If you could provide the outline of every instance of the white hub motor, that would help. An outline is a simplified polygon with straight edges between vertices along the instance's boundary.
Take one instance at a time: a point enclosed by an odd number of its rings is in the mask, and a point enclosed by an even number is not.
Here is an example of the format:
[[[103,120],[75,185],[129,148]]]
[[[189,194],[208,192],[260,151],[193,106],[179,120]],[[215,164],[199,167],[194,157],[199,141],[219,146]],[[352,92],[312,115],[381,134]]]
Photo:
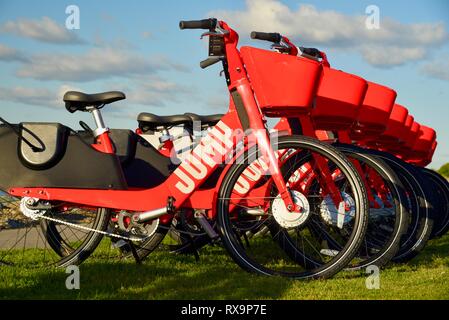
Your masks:
[[[327,195],[321,203],[320,208],[320,213],[322,218],[327,224],[331,225],[336,226],[341,229],[343,226],[351,221],[355,215],[355,203],[353,198],[348,194],[342,191],[341,195],[344,200],[336,207],[330,195]],[[347,207],[350,210],[346,210]]]
[[[299,226],[306,222],[310,214],[310,207],[309,203],[307,199],[303,194],[298,191],[290,191],[292,198],[293,202],[301,208],[302,208],[300,212],[287,210],[285,204],[280,195],[275,198],[272,203],[272,213],[277,223],[284,228],[294,228]]]

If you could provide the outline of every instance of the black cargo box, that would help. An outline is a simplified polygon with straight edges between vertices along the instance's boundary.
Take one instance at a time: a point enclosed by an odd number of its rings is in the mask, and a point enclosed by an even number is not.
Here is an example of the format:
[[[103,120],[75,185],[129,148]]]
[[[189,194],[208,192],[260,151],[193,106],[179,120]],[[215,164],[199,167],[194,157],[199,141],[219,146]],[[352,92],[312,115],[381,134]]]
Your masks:
[[[93,189],[107,189],[122,190],[127,189],[127,184],[122,171],[119,158],[115,155],[98,152],[83,139],[67,127],[57,123],[22,123],[14,126],[0,125],[0,190],[6,191],[14,187],[35,187]],[[26,141],[19,137],[24,137]]]

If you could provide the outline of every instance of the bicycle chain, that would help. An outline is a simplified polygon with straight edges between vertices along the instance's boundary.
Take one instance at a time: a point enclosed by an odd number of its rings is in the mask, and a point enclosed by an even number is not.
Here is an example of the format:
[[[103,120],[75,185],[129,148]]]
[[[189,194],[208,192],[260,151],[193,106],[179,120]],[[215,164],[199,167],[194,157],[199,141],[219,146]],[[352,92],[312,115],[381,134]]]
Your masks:
[[[146,240],[152,236],[148,236],[141,238],[123,236],[118,234],[100,230],[95,229],[84,226],[79,225],[61,220],[49,217],[44,215],[40,215],[39,217],[47,220],[69,226],[86,231],[99,233],[104,235],[130,241],[140,242],[144,242]],[[189,235],[194,237],[199,235],[191,232],[178,230],[176,228],[176,231],[180,233]],[[171,227],[161,226],[158,227],[165,229],[170,230]]]
[[[123,236],[118,234],[100,230],[95,229],[84,226],[79,225],[72,223],[53,218],[43,215],[41,215],[40,218],[59,223],[65,225],[73,227],[79,229],[91,232],[94,232],[108,236],[122,239],[130,241],[142,242],[149,238],[151,236],[147,236],[142,238],[136,238]]]

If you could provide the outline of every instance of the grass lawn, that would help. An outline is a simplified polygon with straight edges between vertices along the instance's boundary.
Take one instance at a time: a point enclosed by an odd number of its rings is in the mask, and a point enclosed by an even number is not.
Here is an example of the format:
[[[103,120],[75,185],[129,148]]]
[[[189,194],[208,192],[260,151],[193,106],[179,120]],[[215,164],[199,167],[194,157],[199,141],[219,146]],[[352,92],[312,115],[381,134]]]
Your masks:
[[[299,300],[306,299],[449,299],[449,234],[443,238],[431,241],[423,252],[408,264],[392,265],[380,272],[380,289],[367,290],[365,283],[367,275],[361,272],[342,272],[330,280],[294,281],[281,278],[271,278],[248,274],[237,267],[220,247],[210,247],[201,251],[201,260],[197,263],[193,256],[181,256],[162,251],[155,252],[141,265],[137,265],[132,261],[105,260],[101,252],[95,254],[80,267],[80,290],[67,290],[65,286],[66,275],[65,270],[53,269],[30,269],[15,267],[0,266],[0,299],[295,299]]]

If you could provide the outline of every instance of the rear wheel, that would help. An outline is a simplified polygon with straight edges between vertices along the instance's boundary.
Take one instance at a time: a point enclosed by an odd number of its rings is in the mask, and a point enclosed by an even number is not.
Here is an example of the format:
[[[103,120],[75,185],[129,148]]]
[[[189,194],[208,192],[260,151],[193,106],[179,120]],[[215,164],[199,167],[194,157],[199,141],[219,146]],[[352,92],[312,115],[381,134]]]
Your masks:
[[[25,209],[26,214],[22,213],[27,198],[21,199],[4,194],[1,198],[0,231],[0,264],[5,265],[27,267],[37,267],[78,265],[91,255],[104,235],[95,231],[106,231],[109,219],[109,210],[103,208],[93,209],[80,208],[71,206],[63,207],[58,205],[46,210],[39,210]]]

